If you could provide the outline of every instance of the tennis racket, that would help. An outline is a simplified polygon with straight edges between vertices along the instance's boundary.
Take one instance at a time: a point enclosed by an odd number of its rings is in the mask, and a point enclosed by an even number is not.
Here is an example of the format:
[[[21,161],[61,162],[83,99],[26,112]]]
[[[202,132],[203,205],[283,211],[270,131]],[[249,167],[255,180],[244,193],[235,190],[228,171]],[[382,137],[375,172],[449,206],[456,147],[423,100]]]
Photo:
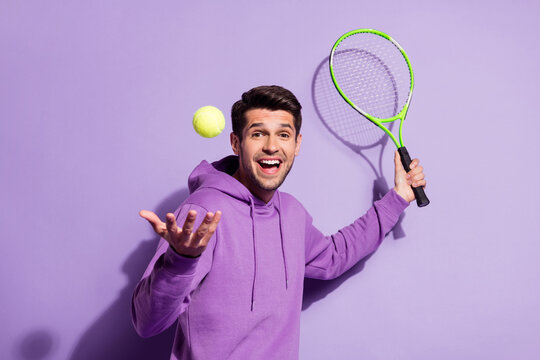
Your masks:
[[[402,130],[411,99],[414,85],[414,77],[410,62],[404,50],[396,41],[386,34],[376,30],[368,29],[357,29],[349,32],[341,36],[333,46],[330,56],[330,73],[335,87],[343,99],[359,113],[383,130],[392,140],[398,149],[404,169],[409,173],[410,169],[411,158],[403,143]],[[412,187],[418,206],[422,207],[428,205],[429,201],[422,187]],[[384,124],[391,123],[396,120],[400,120],[398,140],[394,135]]]

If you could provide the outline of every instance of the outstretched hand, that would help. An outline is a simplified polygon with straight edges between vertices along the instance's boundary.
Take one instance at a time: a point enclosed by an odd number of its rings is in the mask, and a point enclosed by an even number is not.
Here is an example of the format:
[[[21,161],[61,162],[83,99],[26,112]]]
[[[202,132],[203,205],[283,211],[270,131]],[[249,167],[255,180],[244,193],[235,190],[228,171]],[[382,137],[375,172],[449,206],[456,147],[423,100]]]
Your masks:
[[[174,214],[170,213],[166,213],[166,223],[162,222],[154,212],[146,210],[140,210],[139,215],[148,221],[152,226],[156,233],[167,241],[170,245],[178,254],[188,257],[197,257],[202,254],[216,229],[221,217],[221,212],[217,210],[215,214],[211,212],[206,213],[205,218],[197,230],[193,232],[195,221],[197,217],[197,213],[194,209],[189,211],[182,228],[178,228]]]
[[[414,159],[409,166],[411,170],[407,173],[402,165],[399,153],[395,150],[394,162],[395,160],[395,185],[394,189],[400,196],[408,202],[410,202],[416,199],[411,187],[426,187],[426,182],[423,171],[423,167],[419,165],[419,159]]]

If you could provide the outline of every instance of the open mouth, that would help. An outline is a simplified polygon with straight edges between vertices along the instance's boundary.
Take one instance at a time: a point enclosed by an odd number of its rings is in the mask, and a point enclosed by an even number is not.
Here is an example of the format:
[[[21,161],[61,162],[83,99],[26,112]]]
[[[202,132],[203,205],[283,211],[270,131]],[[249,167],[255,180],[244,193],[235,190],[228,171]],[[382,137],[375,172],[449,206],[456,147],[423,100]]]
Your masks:
[[[282,162],[278,159],[263,159],[258,161],[258,163],[262,170],[266,173],[273,173],[277,171],[280,167]]]

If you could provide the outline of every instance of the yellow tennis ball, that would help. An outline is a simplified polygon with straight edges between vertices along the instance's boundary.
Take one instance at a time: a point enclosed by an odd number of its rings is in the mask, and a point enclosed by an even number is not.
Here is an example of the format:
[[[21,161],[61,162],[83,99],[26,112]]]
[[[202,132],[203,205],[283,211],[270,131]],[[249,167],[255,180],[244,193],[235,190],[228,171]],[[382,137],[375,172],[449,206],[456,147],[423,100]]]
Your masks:
[[[211,138],[216,136],[220,134],[223,130],[225,126],[225,119],[223,113],[217,108],[213,106],[205,106],[198,109],[195,113],[193,117],[193,126],[196,132],[200,135],[207,138]]]

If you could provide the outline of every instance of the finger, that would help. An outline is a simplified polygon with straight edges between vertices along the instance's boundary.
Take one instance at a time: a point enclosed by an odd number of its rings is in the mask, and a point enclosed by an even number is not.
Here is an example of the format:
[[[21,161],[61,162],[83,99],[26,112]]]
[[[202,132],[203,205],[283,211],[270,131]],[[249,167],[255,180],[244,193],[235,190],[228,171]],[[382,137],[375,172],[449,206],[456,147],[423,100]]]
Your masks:
[[[157,234],[162,235],[165,231],[166,229],[165,225],[154,212],[146,210],[141,210],[139,213],[140,216],[148,221],[152,226]]]
[[[427,184],[425,179],[421,179],[423,180],[420,180],[413,182],[411,186],[416,187],[421,187],[425,188]]]
[[[417,167],[419,163],[419,161],[416,157],[415,159],[413,159],[409,167],[411,170]]]
[[[423,167],[419,165],[416,165],[418,166],[408,172],[408,176],[409,175],[412,177],[414,177],[421,173],[423,173]]]
[[[216,211],[216,212],[208,228],[208,230],[204,237],[201,240],[200,245],[202,246],[206,246],[216,230],[218,225],[221,218],[221,211]]]
[[[198,245],[206,234],[214,217],[214,213],[210,212],[207,212],[203,221],[200,225],[196,232],[193,235],[191,242],[191,244],[196,245]]]
[[[190,210],[183,225],[180,236],[180,241],[184,243],[185,243],[189,242],[194,226],[197,216],[197,212],[194,210]]]
[[[423,173],[418,173],[420,174],[417,174],[411,177],[411,180],[414,182],[419,181],[424,179],[424,177],[425,177]]]
[[[175,216],[171,213],[167,213],[166,216],[166,226],[167,230],[171,235],[173,234],[177,234],[179,231],[179,229],[177,225]]]

